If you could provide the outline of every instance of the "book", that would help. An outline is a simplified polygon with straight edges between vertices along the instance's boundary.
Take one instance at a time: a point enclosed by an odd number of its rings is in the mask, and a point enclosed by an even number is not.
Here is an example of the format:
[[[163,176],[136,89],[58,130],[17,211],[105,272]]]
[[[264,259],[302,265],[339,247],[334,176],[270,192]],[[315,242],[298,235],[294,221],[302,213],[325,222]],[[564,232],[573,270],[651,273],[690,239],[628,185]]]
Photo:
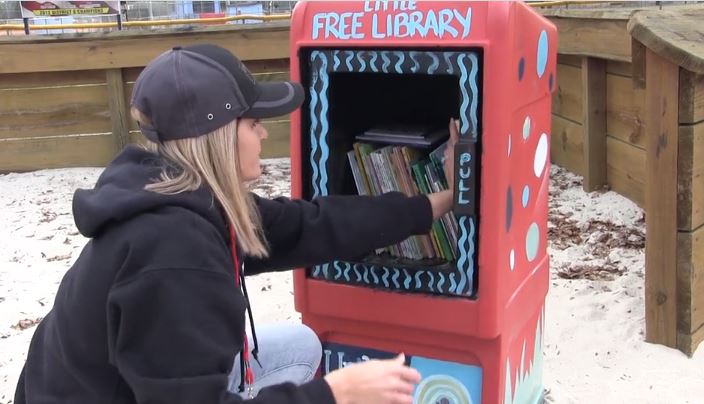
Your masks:
[[[448,128],[416,125],[386,125],[384,126],[375,126],[356,136],[356,141],[402,145],[424,148],[428,148],[436,145],[449,136],[449,132]]]
[[[357,190],[360,195],[379,195],[391,191],[401,192],[408,196],[438,192],[448,188],[442,162],[447,142],[437,143],[433,149],[413,147],[405,143],[363,142],[357,141],[347,155]],[[457,238],[458,228],[454,214],[451,212],[432,222],[431,230],[428,234],[413,236],[387,248],[376,250],[377,254],[387,253],[394,257],[413,260],[436,259],[451,261],[457,259]],[[406,136],[423,136],[421,131],[412,132],[409,130]]]

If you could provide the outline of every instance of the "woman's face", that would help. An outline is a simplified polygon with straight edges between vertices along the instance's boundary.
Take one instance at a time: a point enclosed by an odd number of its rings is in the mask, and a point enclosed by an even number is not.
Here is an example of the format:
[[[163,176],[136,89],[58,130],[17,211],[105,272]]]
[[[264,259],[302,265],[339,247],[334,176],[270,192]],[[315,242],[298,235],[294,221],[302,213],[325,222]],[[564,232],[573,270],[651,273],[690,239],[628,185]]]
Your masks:
[[[266,130],[258,119],[248,118],[241,118],[238,123],[237,128],[237,139],[238,155],[242,180],[249,181],[257,179],[261,174],[260,156],[261,150],[261,140],[265,139],[269,136]]]

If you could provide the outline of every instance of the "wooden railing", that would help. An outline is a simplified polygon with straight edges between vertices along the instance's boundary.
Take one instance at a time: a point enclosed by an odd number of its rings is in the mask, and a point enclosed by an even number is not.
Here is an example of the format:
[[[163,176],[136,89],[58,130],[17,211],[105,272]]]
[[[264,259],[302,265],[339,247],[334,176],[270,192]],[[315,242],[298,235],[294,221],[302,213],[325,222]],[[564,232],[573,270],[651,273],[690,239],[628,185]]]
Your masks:
[[[14,37],[0,42],[0,171],[18,171],[71,166],[104,166],[124,144],[140,139],[136,126],[129,116],[129,99],[134,81],[141,70],[152,58],[174,46],[205,42],[218,44],[231,50],[243,59],[259,81],[288,79],[288,22],[256,25],[236,25],[202,28],[197,31],[117,32],[60,37],[42,36]],[[284,118],[264,122],[271,133],[264,157],[277,157],[289,155],[288,120]]]

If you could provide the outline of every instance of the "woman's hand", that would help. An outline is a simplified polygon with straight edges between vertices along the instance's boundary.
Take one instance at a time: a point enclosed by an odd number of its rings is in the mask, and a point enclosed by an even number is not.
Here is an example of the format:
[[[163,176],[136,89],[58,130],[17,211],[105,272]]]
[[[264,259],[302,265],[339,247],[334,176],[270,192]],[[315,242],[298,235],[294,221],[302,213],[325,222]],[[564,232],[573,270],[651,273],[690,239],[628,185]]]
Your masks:
[[[374,360],[353,364],[330,373],[324,377],[333,393],[337,404],[412,404],[414,385],[420,382],[421,376],[416,370],[405,366],[405,356],[401,354],[395,358],[387,360]]]
[[[450,135],[444,154],[444,159],[443,163],[445,175],[447,180],[448,189],[452,190],[454,186],[454,150],[459,138],[459,121],[451,118],[449,124],[449,131]]]

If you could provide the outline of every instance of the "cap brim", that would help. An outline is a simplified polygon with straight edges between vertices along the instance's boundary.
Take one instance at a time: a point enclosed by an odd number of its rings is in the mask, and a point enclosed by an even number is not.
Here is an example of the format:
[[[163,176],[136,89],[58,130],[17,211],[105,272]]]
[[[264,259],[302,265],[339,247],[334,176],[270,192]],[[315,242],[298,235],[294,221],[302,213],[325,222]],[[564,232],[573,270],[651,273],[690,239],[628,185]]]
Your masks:
[[[304,98],[304,92],[303,88],[299,83],[289,82],[272,82],[268,83],[258,83],[260,90],[260,96],[248,111],[243,114],[243,117],[255,118],[260,119],[277,117],[291,113],[302,105]]]

